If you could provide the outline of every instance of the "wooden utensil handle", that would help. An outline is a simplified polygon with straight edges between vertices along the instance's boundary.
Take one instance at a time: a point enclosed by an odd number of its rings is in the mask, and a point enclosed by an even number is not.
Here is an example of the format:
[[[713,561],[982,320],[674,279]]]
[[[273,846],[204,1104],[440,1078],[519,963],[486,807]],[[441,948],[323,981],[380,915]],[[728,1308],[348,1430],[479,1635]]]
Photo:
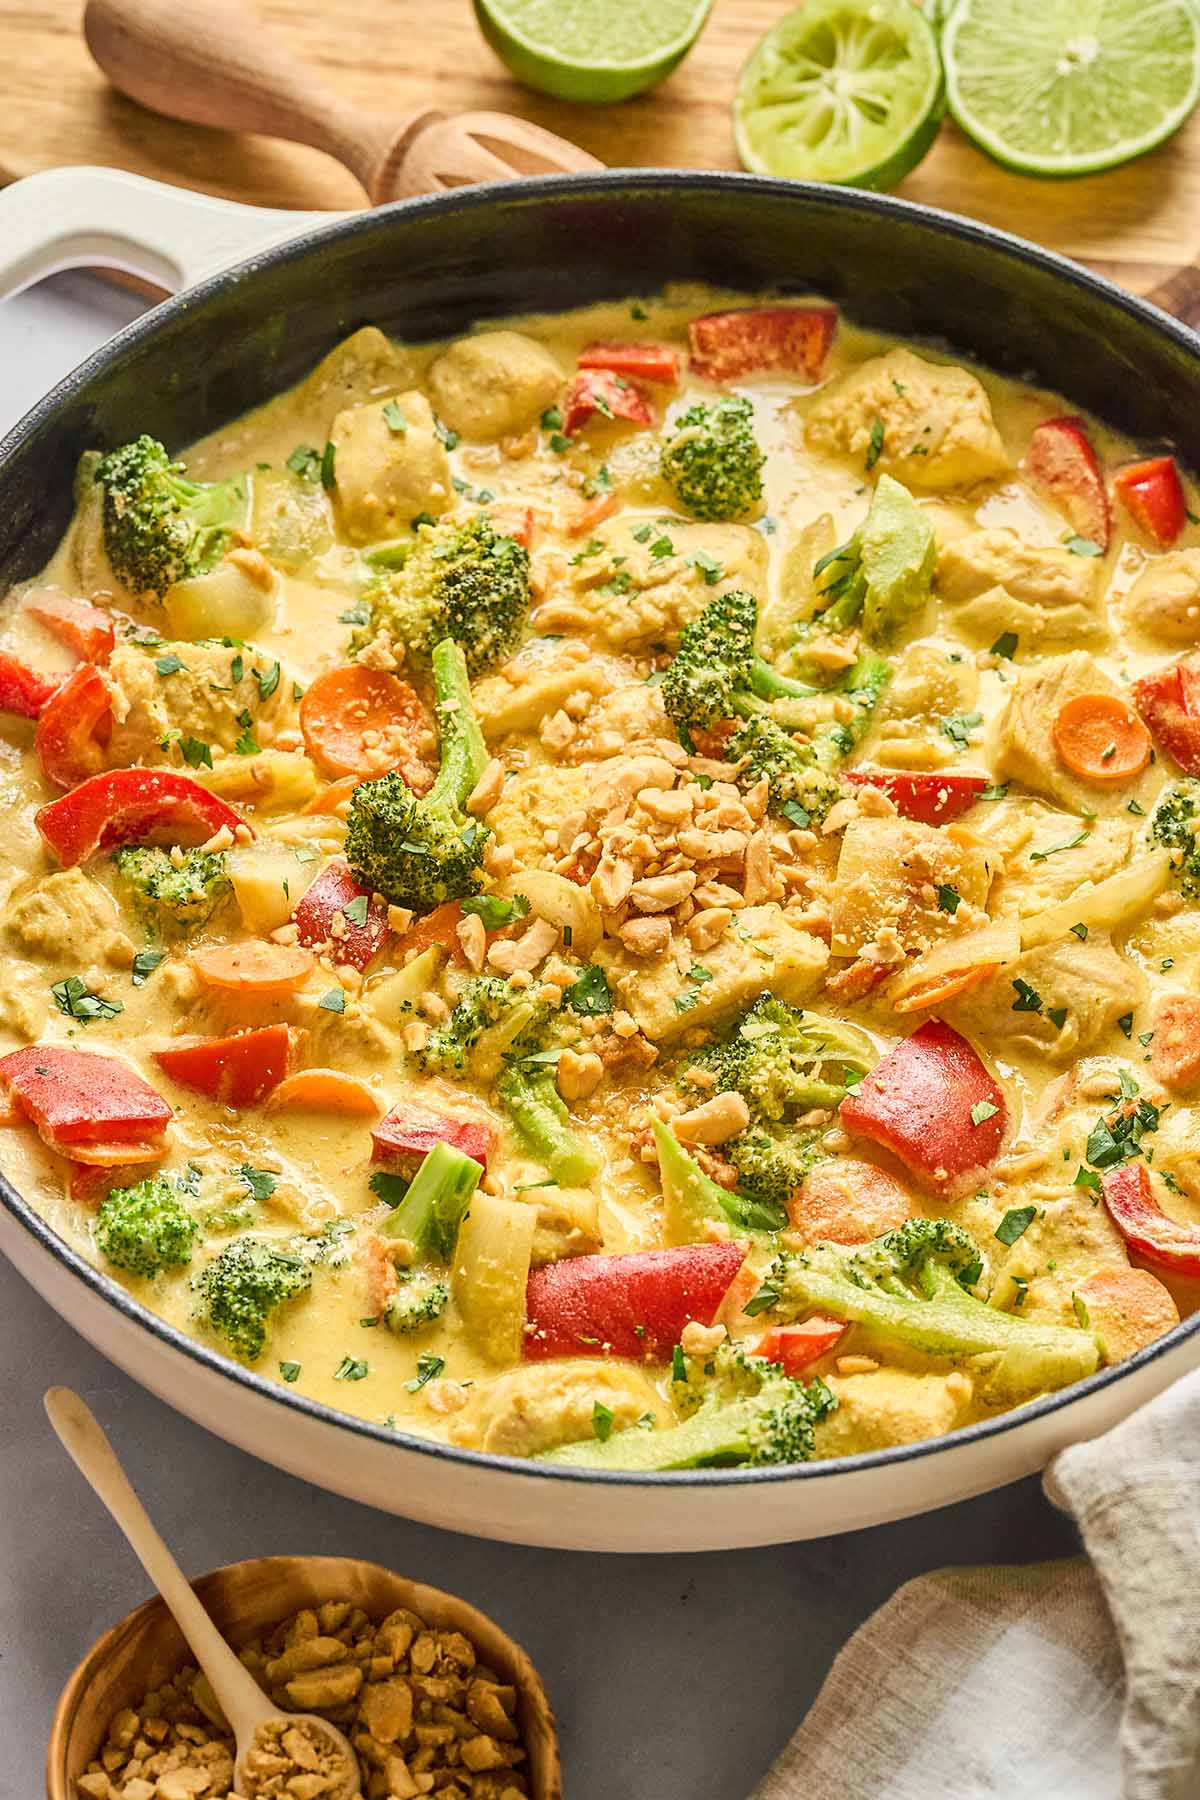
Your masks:
[[[225,1641],[146,1514],[107,1437],[81,1396],[66,1387],[53,1387],[44,1396],[45,1409],[59,1440],[116,1522],[172,1614],[209,1679],[236,1735],[250,1737],[258,1724],[275,1715],[274,1707]]]
[[[327,151],[351,169],[374,199],[376,174],[423,125],[442,116],[431,109],[398,118],[365,113],[341,100],[236,0],[207,0],[192,6],[177,0],[87,0],[83,30],[92,55],[117,89],[153,111],[199,125],[286,138]]]

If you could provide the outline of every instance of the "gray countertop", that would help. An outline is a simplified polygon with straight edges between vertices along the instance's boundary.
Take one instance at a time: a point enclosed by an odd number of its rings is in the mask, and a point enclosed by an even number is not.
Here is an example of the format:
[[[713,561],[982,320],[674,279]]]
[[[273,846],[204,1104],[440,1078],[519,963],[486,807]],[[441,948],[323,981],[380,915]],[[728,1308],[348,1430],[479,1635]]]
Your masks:
[[[1075,1535],[1030,1480],[976,1501],[895,1525],[812,1543],[728,1554],[615,1558],[497,1546],[408,1523],[322,1493],[231,1448],[169,1411],[95,1353],[5,1265],[0,1267],[0,1706],[6,1753],[0,1761],[0,1800],[37,1800],[49,1719],[64,1678],[97,1635],[147,1594],[141,1570],[52,1437],[39,1401],[47,1385],[68,1382],[90,1401],[134,1474],[150,1512],[190,1573],[256,1554],[314,1552],[362,1556],[466,1595],[522,1640],[543,1673],[561,1722],[568,1800],[743,1800],[807,1708],[839,1647],[867,1614],[912,1575],[947,1563],[1021,1561],[1070,1553]],[[96,343],[139,310],[133,299],[86,277],[62,277],[0,307],[0,432]]]

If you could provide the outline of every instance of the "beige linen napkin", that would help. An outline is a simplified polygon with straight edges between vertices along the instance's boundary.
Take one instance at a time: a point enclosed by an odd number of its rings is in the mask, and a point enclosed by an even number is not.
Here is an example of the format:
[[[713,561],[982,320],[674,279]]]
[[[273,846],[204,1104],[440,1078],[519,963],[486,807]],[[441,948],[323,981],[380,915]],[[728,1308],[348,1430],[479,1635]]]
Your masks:
[[[1048,1497],[1076,1519],[1089,1558],[1027,1566],[948,1569],[911,1581],[864,1624],[841,1652],[808,1714],[753,1800],[1148,1800],[1200,1800],[1200,1378],[1189,1376],[1105,1436],[1060,1453],[1043,1480]]]

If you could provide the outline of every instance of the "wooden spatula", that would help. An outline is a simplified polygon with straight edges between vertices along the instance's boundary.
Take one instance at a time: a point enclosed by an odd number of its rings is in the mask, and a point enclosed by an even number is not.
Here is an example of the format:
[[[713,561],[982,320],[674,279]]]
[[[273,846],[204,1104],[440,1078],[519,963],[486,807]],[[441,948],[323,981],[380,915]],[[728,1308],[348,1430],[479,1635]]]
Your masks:
[[[285,138],[325,150],[347,166],[376,204],[442,189],[533,174],[594,171],[604,166],[578,146],[535,125],[504,113],[468,112],[451,118],[432,108],[399,118],[360,110],[335,94],[236,0],[87,0],[84,33],[93,57],[118,91],[154,111],[195,124]]]

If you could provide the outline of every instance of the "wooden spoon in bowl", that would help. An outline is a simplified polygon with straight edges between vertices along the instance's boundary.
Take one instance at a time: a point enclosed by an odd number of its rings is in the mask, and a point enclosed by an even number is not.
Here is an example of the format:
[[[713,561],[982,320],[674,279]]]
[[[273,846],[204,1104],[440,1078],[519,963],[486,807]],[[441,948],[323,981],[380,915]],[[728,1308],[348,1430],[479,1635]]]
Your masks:
[[[43,1401],[53,1427],[72,1459],[117,1523],[175,1619],[212,1688],[236,1739],[235,1764],[240,1783],[246,1778],[245,1758],[262,1726],[278,1721],[286,1728],[304,1726],[325,1741],[347,1772],[329,1800],[353,1800],[362,1793],[357,1755],[344,1735],[320,1715],[278,1712],[218,1630],[146,1514],[103,1430],[82,1398],[65,1386],[48,1389]]]
[[[120,93],[159,113],[195,124],[285,138],[324,150],[349,167],[375,205],[443,189],[534,174],[596,171],[604,166],[576,145],[536,125],[504,113],[470,112],[450,118],[431,108],[401,118],[368,112],[342,100],[235,0],[205,0],[203,5],[181,5],[178,0],[87,0],[83,31],[94,59]]]

